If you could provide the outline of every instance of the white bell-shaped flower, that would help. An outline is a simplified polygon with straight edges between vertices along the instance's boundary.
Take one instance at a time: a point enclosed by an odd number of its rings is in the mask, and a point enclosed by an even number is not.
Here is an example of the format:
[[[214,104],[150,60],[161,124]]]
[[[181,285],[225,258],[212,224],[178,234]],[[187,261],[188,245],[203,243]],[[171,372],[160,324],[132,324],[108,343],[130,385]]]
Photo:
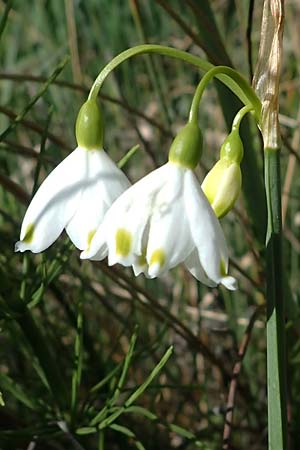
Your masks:
[[[114,201],[130,184],[126,177],[103,150],[88,150],[78,147],[52,171],[41,185],[32,200],[26,212],[21,228],[20,241],[16,242],[15,251],[21,251],[30,250],[35,253],[45,250],[54,242],[65,228],[70,238],[76,247],[82,250],[88,247],[93,235],[102,221],[106,212]]]
[[[82,107],[77,120],[76,131],[78,147],[59,164],[46,178],[34,196],[26,212],[21,229],[20,239],[15,246],[15,251],[21,251],[30,250],[35,253],[45,250],[57,239],[64,228],[75,246],[82,250],[88,248],[92,238],[102,221],[107,211],[114,201],[130,184],[127,178],[109,157],[102,148],[103,134],[102,122],[99,109],[94,102],[88,101]]]
[[[223,232],[217,218],[203,192],[192,169],[171,161],[155,170],[125,191],[114,203],[107,213],[104,220],[94,236],[88,249],[81,254],[81,258],[86,259],[101,260],[108,254],[108,261],[110,265],[120,263],[126,266],[132,265],[136,275],[142,272],[148,277],[153,278],[161,275],[180,263],[184,262],[189,271],[199,280],[205,284],[212,287],[221,283],[230,290],[236,290],[236,280],[232,277],[227,275],[228,269],[228,252]]]

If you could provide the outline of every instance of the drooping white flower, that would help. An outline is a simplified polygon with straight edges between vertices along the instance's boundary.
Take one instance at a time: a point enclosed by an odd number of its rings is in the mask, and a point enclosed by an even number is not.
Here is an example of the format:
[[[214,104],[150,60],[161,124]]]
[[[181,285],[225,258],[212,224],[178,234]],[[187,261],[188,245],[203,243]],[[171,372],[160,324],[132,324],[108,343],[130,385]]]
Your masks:
[[[21,251],[30,250],[35,253],[43,251],[51,245],[65,229],[75,246],[82,250],[88,247],[93,236],[103,219],[106,212],[114,201],[130,184],[127,178],[103,150],[103,123],[100,110],[95,101],[89,100],[82,105],[76,123],[76,135],[78,147],[55,168],[44,181],[34,196],[26,212],[21,229],[20,239],[15,246],[15,251]]]
[[[127,178],[103,150],[88,150],[79,146],[52,171],[41,185],[32,200],[26,212],[21,228],[20,241],[16,242],[15,251],[21,251],[30,250],[35,253],[45,250],[58,238],[64,228],[75,246],[82,250],[87,248],[95,231],[101,223],[106,212],[113,202],[130,184]]]
[[[108,261],[110,265],[120,263],[126,266],[132,265],[136,275],[142,272],[148,277],[153,278],[159,276],[180,263],[184,262],[189,271],[200,281],[211,287],[221,283],[230,290],[236,289],[236,280],[232,277],[227,275],[228,269],[228,252],[222,229],[191,168],[185,167],[181,164],[169,161],[165,165],[154,171],[124,192],[114,203],[107,213],[104,220],[94,236],[88,249],[81,254],[81,259],[89,258],[95,260],[101,260],[108,254]]]

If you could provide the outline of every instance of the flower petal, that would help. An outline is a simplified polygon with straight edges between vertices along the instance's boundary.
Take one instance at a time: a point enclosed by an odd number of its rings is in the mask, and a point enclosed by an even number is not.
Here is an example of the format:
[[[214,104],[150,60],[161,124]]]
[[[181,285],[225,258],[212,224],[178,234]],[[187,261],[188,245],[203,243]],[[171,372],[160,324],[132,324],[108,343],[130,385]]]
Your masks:
[[[133,264],[136,256],[142,254],[142,238],[144,230],[146,226],[151,209],[152,200],[160,186],[162,181],[163,166],[159,169],[155,170],[132,186],[119,196],[108,211],[105,217],[103,224],[97,231],[93,238],[89,249],[80,255],[82,258],[99,259],[103,256],[104,248],[107,242],[109,250],[109,265],[119,262],[127,266]]]
[[[238,284],[236,279],[234,277],[230,276],[226,276],[221,278],[221,284],[223,284],[228,290],[232,290],[233,291],[237,289],[238,288]]]
[[[103,220],[105,214],[115,199],[125,190],[130,186],[130,182],[121,170],[115,164],[103,150],[88,150],[87,153],[85,180],[85,185],[80,198],[74,215],[66,226],[66,230],[71,240],[78,248],[82,250],[88,247],[94,234]]]
[[[210,287],[216,287],[217,284],[209,278],[206,275],[200,262],[197,249],[194,249],[191,254],[187,257],[185,261],[184,261],[187,268],[194,277],[201,282],[206,285]]]
[[[219,223],[194,174],[192,171],[187,171],[185,177],[185,191],[184,189],[186,210],[189,220],[190,228],[193,239],[198,251],[200,263],[208,277],[216,283],[222,283],[224,276],[228,270],[228,252],[223,232]]]
[[[34,196],[26,212],[21,229],[20,239],[15,246],[15,251],[21,251],[30,250],[35,253],[43,251],[51,245],[58,237],[75,212],[78,200],[84,187],[84,181],[86,152],[83,148],[78,147],[59,164],[48,176],[44,181]]]
[[[151,278],[155,277],[174,267],[185,259],[192,250],[194,245],[190,233],[188,219],[185,212],[183,189],[183,184],[185,169],[177,165],[170,164],[167,176],[166,183],[156,196],[150,223],[149,237],[146,256],[149,267],[148,273]]]

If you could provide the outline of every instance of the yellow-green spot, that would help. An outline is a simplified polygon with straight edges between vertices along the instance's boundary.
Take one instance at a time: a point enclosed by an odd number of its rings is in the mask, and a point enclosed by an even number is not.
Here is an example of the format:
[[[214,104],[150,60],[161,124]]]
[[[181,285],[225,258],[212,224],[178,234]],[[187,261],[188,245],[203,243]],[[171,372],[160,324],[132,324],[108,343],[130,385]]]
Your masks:
[[[141,266],[145,266],[147,264],[146,255],[146,250],[142,252],[142,254],[137,257],[137,265]]]
[[[24,238],[23,237],[23,242],[27,243],[31,243],[33,239],[34,230],[35,228],[33,223],[32,223],[27,226]]]
[[[150,260],[150,266],[154,264],[158,264],[161,268],[165,263],[166,257],[165,252],[161,249],[156,249],[152,254]]]
[[[226,265],[223,259],[221,259],[220,266],[220,272],[222,277],[226,276],[227,275],[226,266]]]
[[[130,252],[131,248],[132,238],[131,233],[126,230],[126,229],[121,228],[117,230],[117,231],[115,239],[116,245],[116,253],[124,257],[128,256]]]
[[[89,249],[93,238],[96,232],[96,230],[94,229],[90,231],[89,232],[87,238],[87,249]]]

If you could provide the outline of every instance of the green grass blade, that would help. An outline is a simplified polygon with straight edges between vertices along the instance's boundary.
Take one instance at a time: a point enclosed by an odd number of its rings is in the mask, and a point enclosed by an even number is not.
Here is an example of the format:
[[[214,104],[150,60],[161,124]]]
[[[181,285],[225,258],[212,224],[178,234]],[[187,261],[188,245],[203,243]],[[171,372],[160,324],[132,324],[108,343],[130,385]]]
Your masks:
[[[83,333],[83,305],[82,294],[78,300],[77,311],[77,324],[75,340],[74,351],[74,367],[72,377],[71,400],[71,421],[74,422],[76,413],[78,398],[78,394],[80,386],[82,373],[83,349],[82,341]]]
[[[21,385],[8,376],[0,372],[0,383],[1,389],[2,389],[13,396],[14,398],[22,403],[27,407],[33,410],[37,410],[38,409],[38,405],[34,398],[28,396],[24,390]],[[2,406],[4,406],[4,403],[2,403]],[[1,394],[1,398],[2,400],[2,396]]]
[[[285,450],[287,446],[287,398],[286,375],[286,345],[284,295],[282,283],[282,247],[281,236],[282,232],[281,217],[281,196],[280,173],[280,153],[279,149],[265,149],[265,176],[268,210],[268,230],[266,243],[267,251],[267,364],[268,410],[269,450]]]
[[[58,76],[62,71],[68,62],[70,57],[65,57],[57,66],[52,73],[47,81],[41,87],[38,92],[31,100],[26,106],[21,113],[17,115],[7,128],[1,133],[0,137],[0,141],[4,140],[8,135],[17,125],[19,123],[23,120],[26,115],[39,99],[47,90],[52,83]]]
[[[13,0],[8,0],[6,4],[5,5],[5,9],[0,22],[0,41],[6,25],[7,23],[8,16],[11,9],[12,8]]]
[[[160,372],[171,356],[173,352],[173,346],[170,346],[157,365],[153,369],[148,377],[142,385],[127,399],[125,403],[125,407],[128,407],[132,405],[137,399],[146,389],[152,381],[158,374]]]
[[[135,433],[128,428],[124,426],[116,424],[112,424],[109,428],[122,434],[128,437],[133,439],[134,441],[135,446],[140,450],[146,450],[142,443],[141,442],[137,440]]]

